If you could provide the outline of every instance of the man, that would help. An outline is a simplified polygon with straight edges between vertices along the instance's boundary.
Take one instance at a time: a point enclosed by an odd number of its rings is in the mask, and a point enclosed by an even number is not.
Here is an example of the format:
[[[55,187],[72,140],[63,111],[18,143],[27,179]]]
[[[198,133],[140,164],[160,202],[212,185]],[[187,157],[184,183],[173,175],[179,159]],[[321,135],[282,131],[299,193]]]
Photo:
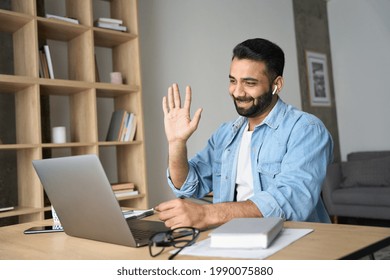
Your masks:
[[[240,117],[233,122],[223,124],[210,138],[205,148],[188,161],[186,143],[189,138],[197,128],[202,110],[198,109],[191,120],[190,115],[191,89],[187,86],[185,100],[182,107],[177,83],[168,88],[168,96],[163,98],[164,123],[169,147],[168,182],[176,195],[181,198],[188,197],[200,198],[212,192],[213,196],[213,204],[200,205],[185,199],[177,199],[162,203],[156,207],[160,218],[169,227],[192,226],[198,228],[220,225],[234,218],[243,217],[265,217],[276,216],[288,220],[322,222],[330,222],[329,217],[320,198],[321,186],[326,173],[326,169],[332,158],[333,144],[331,137],[321,121],[314,116],[296,109],[284,103],[278,96],[283,86],[284,53],[276,44],[264,39],[250,39],[234,47],[229,76],[230,82],[229,91]]]

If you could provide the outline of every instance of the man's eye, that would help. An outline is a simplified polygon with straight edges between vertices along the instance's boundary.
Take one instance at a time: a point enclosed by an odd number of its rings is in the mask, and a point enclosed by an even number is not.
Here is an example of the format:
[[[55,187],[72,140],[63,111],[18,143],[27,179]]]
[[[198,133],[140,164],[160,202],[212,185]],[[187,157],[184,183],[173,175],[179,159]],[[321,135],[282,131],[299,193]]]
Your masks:
[[[247,86],[255,86],[256,84],[256,82],[248,81],[246,83]]]
[[[229,81],[232,85],[233,84],[236,82],[234,79],[230,79]]]

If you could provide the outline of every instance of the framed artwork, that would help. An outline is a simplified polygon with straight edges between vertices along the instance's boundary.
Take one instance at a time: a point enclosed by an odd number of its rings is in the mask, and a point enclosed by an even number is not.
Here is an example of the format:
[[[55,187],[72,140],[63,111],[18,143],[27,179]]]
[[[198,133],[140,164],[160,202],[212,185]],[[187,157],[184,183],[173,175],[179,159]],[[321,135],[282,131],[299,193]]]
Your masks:
[[[306,57],[307,69],[308,81],[310,97],[311,106],[331,106],[331,102],[330,93],[328,73],[327,59],[326,54],[315,52],[310,51],[306,51]]]

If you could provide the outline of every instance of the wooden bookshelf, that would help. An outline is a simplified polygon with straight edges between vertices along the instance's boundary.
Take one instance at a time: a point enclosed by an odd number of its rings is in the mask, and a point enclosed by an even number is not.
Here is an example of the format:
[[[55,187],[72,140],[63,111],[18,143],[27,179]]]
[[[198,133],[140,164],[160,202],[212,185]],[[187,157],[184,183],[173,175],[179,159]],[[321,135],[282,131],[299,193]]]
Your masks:
[[[10,75],[0,73],[0,94],[11,94],[15,97],[16,143],[0,143],[0,151],[13,150],[17,156],[17,175],[18,203],[13,210],[1,213],[0,218],[18,216],[20,223],[44,219],[44,212],[50,210],[49,205],[45,205],[43,189],[32,165],[32,160],[42,159],[44,149],[69,149],[72,155],[89,154],[99,154],[101,149],[108,147],[114,148],[117,165],[117,177],[119,182],[133,182],[139,192],[137,196],[119,199],[122,206],[142,208],[147,208],[148,191],[147,191],[142,100],[137,10],[137,0],[117,0],[105,1],[110,7],[110,17],[123,20],[123,25],[127,26],[127,33],[94,27],[95,13],[95,6],[100,0],[79,1],[75,0],[63,0],[66,8],[65,16],[77,18],[81,24],[75,24],[48,18],[37,14],[37,4],[35,0],[12,0],[12,10],[0,10],[0,32],[11,34],[13,43],[14,74]],[[137,115],[137,130],[135,140],[130,142],[107,142],[99,138],[98,108],[97,103],[99,98],[111,99],[114,105],[113,110],[124,109]],[[44,96],[61,96],[68,99],[70,120],[70,138],[68,143],[60,144],[46,143],[42,141],[42,126],[40,100]],[[39,77],[39,43],[45,40],[59,41],[67,47],[67,78],[49,79]],[[112,67],[113,71],[122,73],[125,83],[121,85],[96,82],[95,63],[95,47],[109,48],[112,55]]]

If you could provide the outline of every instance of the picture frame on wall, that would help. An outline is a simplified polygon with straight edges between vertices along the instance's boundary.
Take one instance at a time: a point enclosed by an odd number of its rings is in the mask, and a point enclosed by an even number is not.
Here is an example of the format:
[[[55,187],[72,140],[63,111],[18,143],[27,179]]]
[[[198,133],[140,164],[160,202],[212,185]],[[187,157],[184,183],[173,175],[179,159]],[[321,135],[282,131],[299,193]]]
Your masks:
[[[307,71],[308,81],[310,100],[311,106],[331,106],[331,102],[330,93],[328,71],[327,58],[326,54],[317,52],[310,51],[306,51],[306,55]]]

